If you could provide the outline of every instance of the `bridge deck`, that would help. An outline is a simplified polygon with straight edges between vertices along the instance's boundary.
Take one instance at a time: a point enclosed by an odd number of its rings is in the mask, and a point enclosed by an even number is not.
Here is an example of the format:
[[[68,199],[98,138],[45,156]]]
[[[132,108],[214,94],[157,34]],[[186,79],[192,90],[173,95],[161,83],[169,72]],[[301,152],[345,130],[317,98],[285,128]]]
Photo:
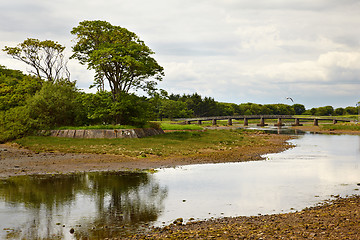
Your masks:
[[[175,121],[182,121],[188,124],[189,124],[196,121],[199,125],[200,123],[201,125],[202,121],[212,121],[214,126],[215,124],[216,126],[216,121],[219,120],[228,120],[228,124],[232,126],[232,120],[244,120],[244,125],[248,125],[248,120],[253,119],[260,119],[260,124],[257,125],[261,126],[265,126],[265,119],[278,119],[278,123],[274,125],[280,126],[283,125],[281,121],[287,119],[287,120],[292,119],[296,122],[292,125],[301,125],[299,121],[309,121],[309,120],[314,122],[314,125],[318,125],[319,120],[320,121],[331,121],[335,124],[338,122],[351,122],[352,120],[344,118],[334,117],[319,118],[317,117],[301,117],[290,115],[240,115],[238,116],[219,116],[207,117],[189,118],[185,118],[175,119]]]

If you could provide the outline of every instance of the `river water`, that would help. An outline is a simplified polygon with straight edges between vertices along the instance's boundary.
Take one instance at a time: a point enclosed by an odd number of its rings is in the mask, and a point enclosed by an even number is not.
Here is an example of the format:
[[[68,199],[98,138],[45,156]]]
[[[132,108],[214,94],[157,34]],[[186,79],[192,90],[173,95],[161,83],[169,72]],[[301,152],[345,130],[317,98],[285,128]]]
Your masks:
[[[281,153],[266,155],[266,160],[262,161],[182,166],[177,168],[158,169],[157,173],[90,173],[48,176],[15,177],[0,181],[0,239],[19,239],[51,238],[70,239],[77,239],[88,237],[92,239],[116,236],[140,230],[150,225],[159,226],[170,223],[178,218],[183,218],[185,222],[192,218],[196,220],[230,216],[248,216],[296,211],[315,205],[338,195],[343,197],[360,193],[360,136],[344,135],[320,135],[306,133],[291,141],[296,147]],[[76,231],[70,234],[72,228]]]

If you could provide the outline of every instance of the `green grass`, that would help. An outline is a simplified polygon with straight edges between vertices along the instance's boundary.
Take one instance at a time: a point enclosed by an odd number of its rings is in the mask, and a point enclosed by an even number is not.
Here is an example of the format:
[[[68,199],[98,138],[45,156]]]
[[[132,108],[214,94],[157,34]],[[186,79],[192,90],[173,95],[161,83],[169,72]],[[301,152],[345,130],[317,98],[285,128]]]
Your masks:
[[[31,136],[16,140],[15,142],[24,147],[37,152],[47,151],[55,151],[77,153],[111,154],[143,157],[149,155],[164,156],[183,155],[187,155],[195,153],[202,149],[225,149],[236,146],[245,145],[262,144],[261,135],[256,139],[248,135],[246,130],[209,130],[204,132],[174,132],[145,138],[121,139],[79,139],[51,137]]]
[[[91,126],[64,126],[56,128],[54,129],[57,130],[82,130],[99,129],[133,129],[137,128],[135,126],[125,125],[93,125]]]
[[[164,130],[200,130],[204,129],[199,125],[195,125],[195,124],[188,125],[172,124],[168,122],[158,122],[161,123],[160,127]]]
[[[360,124],[350,123],[337,123],[339,124],[334,124],[320,125],[321,129],[328,130],[343,130],[356,131],[360,131]]]

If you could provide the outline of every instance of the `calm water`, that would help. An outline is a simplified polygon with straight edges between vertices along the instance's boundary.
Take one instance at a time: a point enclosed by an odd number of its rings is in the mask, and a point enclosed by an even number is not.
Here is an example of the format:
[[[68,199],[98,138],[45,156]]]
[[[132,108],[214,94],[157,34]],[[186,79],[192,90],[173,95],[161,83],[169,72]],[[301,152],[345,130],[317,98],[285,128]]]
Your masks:
[[[360,174],[360,136],[339,135],[322,135],[306,134],[292,141],[297,147],[278,154],[269,154],[266,161],[219,164],[195,165],[169,169],[160,169],[156,174],[138,173],[93,173],[59,176],[18,177],[0,181],[0,238],[19,239],[49,238],[74,239],[88,236],[92,239],[116,236],[129,232],[139,230],[149,225],[165,225],[182,216],[185,221],[191,218],[198,219],[207,219],[213,217],[267,214],[295,211],[317,204],[336,195],[342,196],[359,194]],[[70,228],[75,228],[75,234],[70,234]]]

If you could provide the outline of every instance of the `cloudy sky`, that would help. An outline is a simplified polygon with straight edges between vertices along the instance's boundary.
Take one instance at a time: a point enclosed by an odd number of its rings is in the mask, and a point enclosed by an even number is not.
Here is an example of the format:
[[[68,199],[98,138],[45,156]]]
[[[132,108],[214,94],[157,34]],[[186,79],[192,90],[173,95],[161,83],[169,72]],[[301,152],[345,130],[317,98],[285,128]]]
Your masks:
[[[275,103],[293,104],[285,97],[292,97],[296,103],[304,104],[308,108],[329,105],[336,107],[354,106],[360,99],[360,0],[180,0],[76,0],[14,0],[1,2],[0,27],[0,48],[7,46],[15,46],[27,38],[48,39],[56,41],[67,47],[66,55],[70,57],[74,36],[69,32],[83,20],[104,20],[134,32],[156,53],[154,57],[165,70],[165,76],[159,86],[170,93],[189,94],[196,92],[204,96],[209,96],[218,101],[237,103],[253,102],[262,104]],[[93,74],[75,60],[70,60],[69,65],[73,80],[77,80],[78,86],[86,91],[92,82]],[[1,50],[0,57],[0,64],[12,69],[19,69],[25,72],[28,68],[25,64],[12,59]]]

